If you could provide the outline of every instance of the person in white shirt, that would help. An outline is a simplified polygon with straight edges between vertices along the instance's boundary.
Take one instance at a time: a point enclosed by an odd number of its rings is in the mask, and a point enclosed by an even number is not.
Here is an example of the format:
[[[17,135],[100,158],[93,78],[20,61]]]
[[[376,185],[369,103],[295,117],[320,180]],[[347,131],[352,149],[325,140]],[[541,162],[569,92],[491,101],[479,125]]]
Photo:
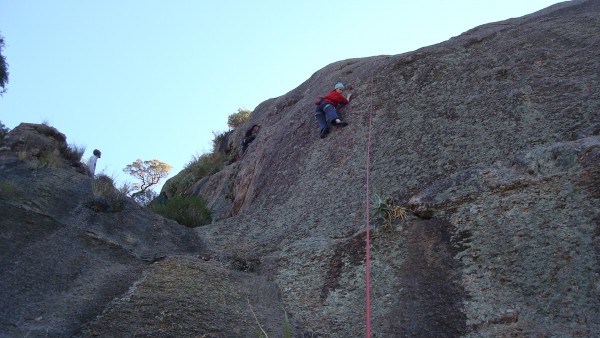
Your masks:
[[[93,150],[93,154],[88,160],[86,164],[88,170],[88,176],[92,177],[93,178],[95,174],[96,165],[97,159],[101,158],[101,152],[97,149]]]

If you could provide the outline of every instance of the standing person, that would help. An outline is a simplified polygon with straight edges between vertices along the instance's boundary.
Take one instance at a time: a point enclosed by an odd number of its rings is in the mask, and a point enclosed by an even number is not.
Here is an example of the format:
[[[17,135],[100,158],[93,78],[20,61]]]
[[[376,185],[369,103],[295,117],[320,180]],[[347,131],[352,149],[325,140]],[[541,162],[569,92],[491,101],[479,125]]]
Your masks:
[[[352,94],[348,94],[345,98],[342,94],[345,89],[344,85],[341,83],[337,83],[332,91],[325,96],[320,102],[317,107],[315,116],[321,128],[320,135],[321,138],[325,138],[329,132],[328,124],[330,123],[334,126],[339,127],[343,127],[348,125],[348,123],[342,120],[337,112],[338,104],[348,104]]]
[[[96,165],[97,161],[101,156],[101,152],[97,149],[93,150],[93,154],[88,160],[86,164],[88,173],[88,177],[89,176],[93,178],[95,174]]]
[[[243,152],[245,152],[249,144],[254,141],[258,132],[261,126],[257,125],[253,125],[250,129],[248,129],[246,133],[242,142],[243,150]]]

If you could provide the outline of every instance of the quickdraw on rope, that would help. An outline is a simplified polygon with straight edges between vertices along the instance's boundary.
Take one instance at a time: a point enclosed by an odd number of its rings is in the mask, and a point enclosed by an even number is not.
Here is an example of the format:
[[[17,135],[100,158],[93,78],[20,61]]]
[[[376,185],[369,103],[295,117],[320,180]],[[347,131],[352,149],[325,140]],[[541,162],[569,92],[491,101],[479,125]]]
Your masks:
[[[370,190],[370,181],[369,177],[370,169],[370,157],[371,135],[372,110],[373,106],[372,104],[373,98],[373,75],[371,75],[371,84],[369,110],[369,120],[368,129],[367,150],[366,175],[366,212],[365,210],[366,218],[366,337],[371,338],[370,311],[370,212],[369,208]]]

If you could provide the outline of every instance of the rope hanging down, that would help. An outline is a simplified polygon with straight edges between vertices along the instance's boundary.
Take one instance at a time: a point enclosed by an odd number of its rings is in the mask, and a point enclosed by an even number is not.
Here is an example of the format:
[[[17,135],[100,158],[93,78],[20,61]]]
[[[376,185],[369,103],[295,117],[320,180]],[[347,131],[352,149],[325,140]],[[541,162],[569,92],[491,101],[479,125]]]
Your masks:
[[[368,129],[367,150],[366,177],[366,212],[365,210],[366,218],[366,338],[371,338],[370,327],[370,214],[369,206],[370,188],[369,176],[370,170],[370,157],[371,135],[372,113],[373,107],[372,103],[373,99],[373,75],[371,75],[371,84],[369,110],[369,120]]]

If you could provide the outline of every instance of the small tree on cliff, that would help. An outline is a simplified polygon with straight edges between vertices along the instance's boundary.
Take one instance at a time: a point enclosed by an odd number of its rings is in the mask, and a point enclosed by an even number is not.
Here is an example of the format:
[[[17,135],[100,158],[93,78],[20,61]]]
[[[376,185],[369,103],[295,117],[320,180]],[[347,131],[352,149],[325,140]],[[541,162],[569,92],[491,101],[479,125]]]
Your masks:
[[[228,116],[228,121],[227,123],[230,129],[235,129],[242,124],[248,120],[252,112],[253,111],[251,111],[247,109],[239,108],[237,113],[234,113]]]
[[[123,170],[125,172],[140,180],[140,182],[134,184],[133,188],[138,191],[132,193],[131,196],[135,201],[142,205],[146,205],[156,194],[149,188],[159,183],[161,179],[167,176],[172,168],[172,166],[157,159],[145,161],[138,159],[136,161],[126,166]]]
[[[4,39],[1,35],[0,38],[0,97],[6,91],[5,87],[8,83],[8,65],[5,58],[2,54],[2,50],[4,47]]]

